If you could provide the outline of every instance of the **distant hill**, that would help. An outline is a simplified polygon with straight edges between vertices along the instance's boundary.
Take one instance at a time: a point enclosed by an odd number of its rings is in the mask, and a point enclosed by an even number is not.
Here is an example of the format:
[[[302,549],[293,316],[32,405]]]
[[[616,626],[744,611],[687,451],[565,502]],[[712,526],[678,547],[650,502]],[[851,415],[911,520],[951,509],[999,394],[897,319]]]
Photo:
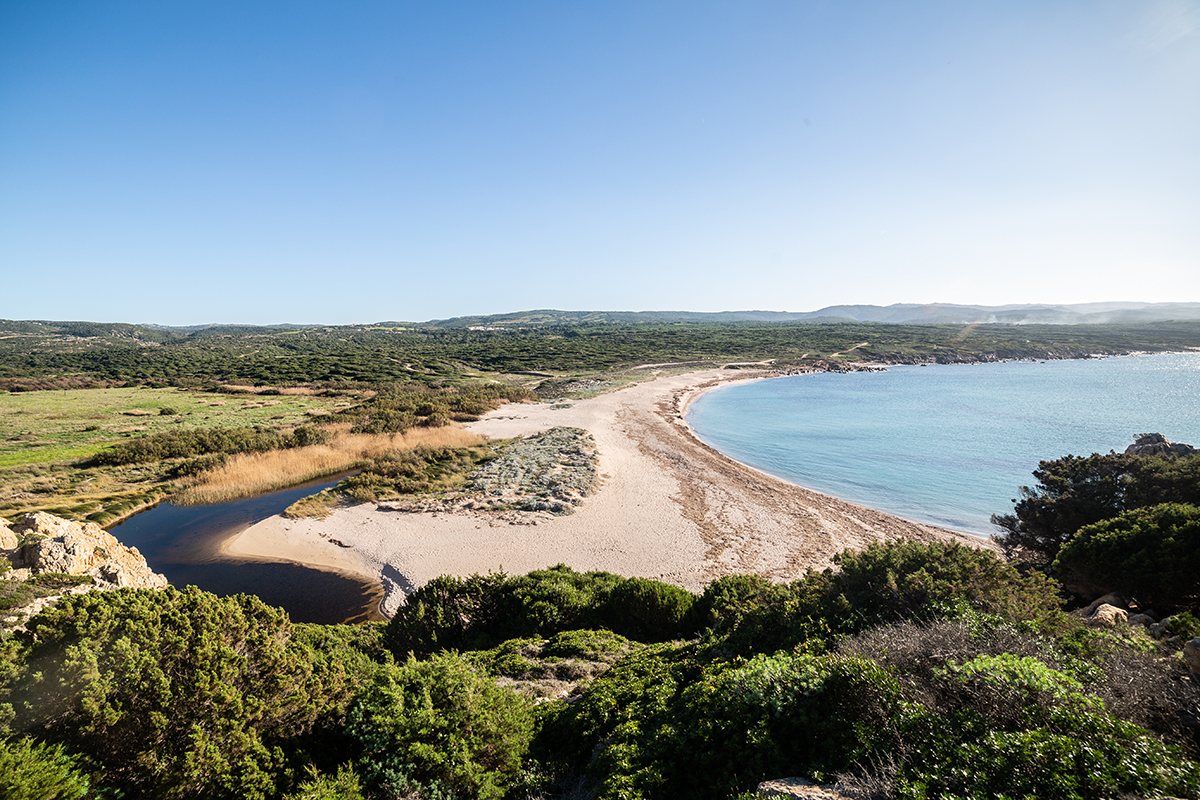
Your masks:
[[[537,310],[482,316],[469,316],[429,321],[429,325],[448,328],[486,327],[522,327],[556,325],[682,323],[789,322],[803,321],[828,322],[858,321],[903,324],[959,324],[982,323],[1020,324],[1131,324],[1151,322],[1200,320],[1200,303],[1155,303],[1110,302],[1066,305],[1016,305],[994,306],[945,304],[839,305],[808,312],[767,311],[763,310],[712,312],[664,311],[629,312]]]

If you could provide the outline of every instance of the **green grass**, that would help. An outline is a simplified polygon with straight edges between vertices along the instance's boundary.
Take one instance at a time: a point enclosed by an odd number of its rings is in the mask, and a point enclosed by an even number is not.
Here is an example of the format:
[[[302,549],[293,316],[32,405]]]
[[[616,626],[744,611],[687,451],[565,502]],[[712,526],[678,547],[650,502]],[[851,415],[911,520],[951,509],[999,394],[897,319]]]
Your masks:
[[[82,460],[132,435],[142,435],[185,427],[289,426],[304,423],[350,405],[346,398],[279,395],[266,396],[218,394],[167,388],[110,388],[0,394],[0,468],[29,464],[44,464]],[[162,408],[177,410],[178,414],[160,415]]]

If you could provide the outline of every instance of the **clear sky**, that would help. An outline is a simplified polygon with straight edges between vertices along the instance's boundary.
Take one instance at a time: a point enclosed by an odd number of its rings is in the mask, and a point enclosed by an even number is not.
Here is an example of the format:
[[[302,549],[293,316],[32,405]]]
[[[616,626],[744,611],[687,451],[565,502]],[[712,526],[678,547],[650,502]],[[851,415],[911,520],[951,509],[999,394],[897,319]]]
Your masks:
[[[624,310],[811,310],[836,303],[1200,301],[1200,0],[861,2],[786,0],[542,2],[160,2],[0,2],[0,317],[198,324],[415,320],[540,308]]]

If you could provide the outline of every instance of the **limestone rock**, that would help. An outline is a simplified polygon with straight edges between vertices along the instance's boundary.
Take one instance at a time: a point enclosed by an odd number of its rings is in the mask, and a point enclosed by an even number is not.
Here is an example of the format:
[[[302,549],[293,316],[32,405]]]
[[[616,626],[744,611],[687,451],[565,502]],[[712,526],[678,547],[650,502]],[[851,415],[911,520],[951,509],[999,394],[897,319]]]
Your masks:
[[[758,795],[766,797],[783,797],[806,798],[810,800],[844,800],[850,796],[829,787],[824,787],[800,777],[790,777],[771,780],[760,783],[756,790]]]
[[[1138,435],[1133,444],[1126,448],[1126,454],[1145,455],[1167,454],[1172,455],[1189,455],[1198,451],[1193,446],[1180,443],[1172,443],[1161,434],[1156,433]]]
[[[26,543],[18,549],[7,548],[5,553],[16,570],[28,570],[30,574],[61,573],[76,575],[90,575],[100,588],[126,587],[163,588],[168,584],[165,577],[152,571],[136,548],[128,548],[94,522],[80,523],[59,518],[43,512],[27,514],[8,531]]]
[[[12,531],[10,526],[7,520],[0,518],[0,555],[7,555],[9,551],[15,550],[17,548],[19,541],[18,535]]]
[[[1116,593],[1109,593],[1092,602],[1089,606],[1074,613],[1081,617],[1085,618],[1093,616],[1102,605],[1111,605],[1121,609],[1128,609],[1130,604],[1126,598]]]
[[[1120,624],[1128,624],[1128,613],[1126,610],[1110,604],[1103,604],[1098,607],[1093,615],[1085,619],[1086,623],[1094,627],[1114,627]]]

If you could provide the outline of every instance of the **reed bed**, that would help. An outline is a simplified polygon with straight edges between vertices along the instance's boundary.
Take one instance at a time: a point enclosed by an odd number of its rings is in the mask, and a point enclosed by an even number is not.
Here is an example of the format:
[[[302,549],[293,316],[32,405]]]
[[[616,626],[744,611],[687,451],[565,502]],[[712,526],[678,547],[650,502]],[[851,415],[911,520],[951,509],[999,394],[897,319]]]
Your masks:
[[[432,447],[468,447],[481,443],[484,438],[457,427],[415,428],[399,434],[355,434],[339,430],[329,444],[236,455],[218,467],[195,476],[194,483],[173,498],[173,502],[183,505],[210,504],[251,497],[360,467],[392,451],[409,449],[422,445]]]

